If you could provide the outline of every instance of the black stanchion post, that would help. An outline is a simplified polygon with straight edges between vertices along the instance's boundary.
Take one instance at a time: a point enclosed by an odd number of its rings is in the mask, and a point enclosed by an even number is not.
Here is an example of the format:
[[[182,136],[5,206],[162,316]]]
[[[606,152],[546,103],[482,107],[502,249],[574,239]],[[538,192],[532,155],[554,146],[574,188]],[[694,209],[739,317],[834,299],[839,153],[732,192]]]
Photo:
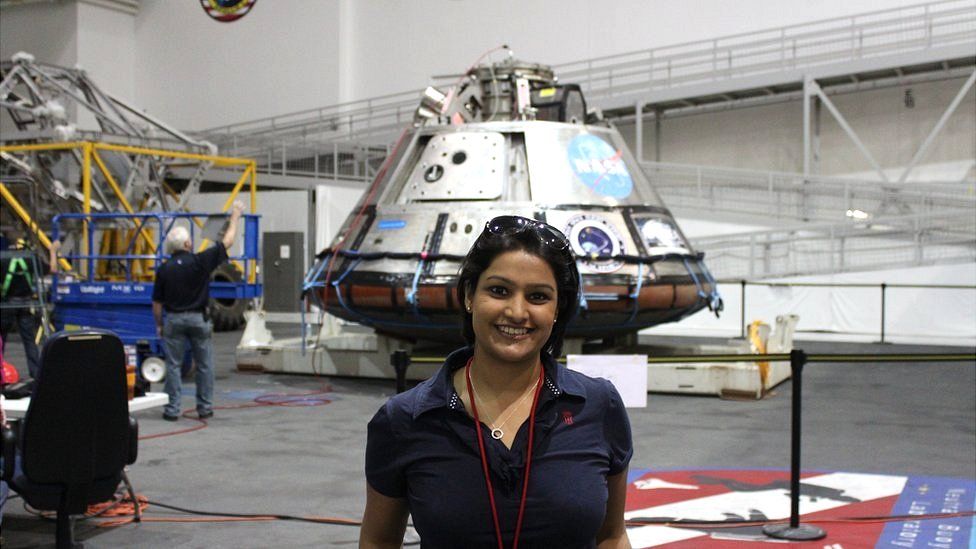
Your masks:
[[[740,307],[741,311],[740,328],[740,337],[745,339],[746,335],[746,286],[747,282],[744,278],[740,283],[741,284],[740,293]]]
[[[880,339],[880,343],[885,344],[885,326],[886,304],[886,283],[881,283],[881,320]]]
[[[809,524],[799,524],[800,477],[801,425],[802,370],[808,358],[802,350],[792,350],[790,354],[792,383],[791,454],[791,475],[790,484],[791,512],[789,524],[772,524],[763,526],[763,532],[770,537],[795,541],[816,540],[825,537],[826,533],[823,529]]]
[[[395,350],[391,355],[391,364],[394,368],[396,376],[396,391],[398,394],[404,392],[406,389],[406,381],[405,377],[407,369],[410,364],[410,357],[405,350]]]

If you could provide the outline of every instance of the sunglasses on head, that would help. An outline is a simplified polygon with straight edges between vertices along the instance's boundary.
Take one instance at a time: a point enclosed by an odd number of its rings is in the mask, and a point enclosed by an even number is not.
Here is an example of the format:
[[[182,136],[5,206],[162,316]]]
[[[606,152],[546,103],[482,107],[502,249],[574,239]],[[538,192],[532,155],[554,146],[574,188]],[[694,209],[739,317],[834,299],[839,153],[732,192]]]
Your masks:
[[[570,244],[565,235],[554,227],[539,221],[518,216],[506,215],[495,217],[486,223],[485,231],[495,236],[505,236],[517,234],[527,231],[532,231],[547,245],[556,250],[563,250],[568,248]]]

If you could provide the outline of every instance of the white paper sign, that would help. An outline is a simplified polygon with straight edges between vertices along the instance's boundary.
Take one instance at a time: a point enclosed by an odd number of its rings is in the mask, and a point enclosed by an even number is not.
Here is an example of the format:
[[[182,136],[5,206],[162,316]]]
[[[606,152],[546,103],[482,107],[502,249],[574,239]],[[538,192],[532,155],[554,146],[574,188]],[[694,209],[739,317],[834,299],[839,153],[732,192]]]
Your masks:
[[[647,355],[567,355],[567,366],[573,370],[594,378],[604,378],[611,382],[620,394],[626,407],[631,408],[641,408],[647,406]]]
[[[290,257],[290,246],[288,245],[280,245],[280,251],[279,255],[280,259],[289,259]]]

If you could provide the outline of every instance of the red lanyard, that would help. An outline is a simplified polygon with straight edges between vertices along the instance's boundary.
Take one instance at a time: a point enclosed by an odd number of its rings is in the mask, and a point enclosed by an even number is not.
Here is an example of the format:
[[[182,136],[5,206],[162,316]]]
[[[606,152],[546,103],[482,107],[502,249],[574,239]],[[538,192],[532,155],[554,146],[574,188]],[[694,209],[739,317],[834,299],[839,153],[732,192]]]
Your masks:
[[[465,366],[465,371],[469,400],[472,408],[479,447],[484,477],[486,482],[490,506],[499,549],[504,549],[492,483],[490,478],[482,430],[475,402],[473,396],[473,391],[470,374],[470,366],[473,360],[473,356]],[[524,474],[522,492],[512,549],[517,549],[524,515],[534,442],[534,416],[544,377],[544,368],[540,366],[539,376],[534,394],[531,411],[529,417],[529,431],[528,446]]]

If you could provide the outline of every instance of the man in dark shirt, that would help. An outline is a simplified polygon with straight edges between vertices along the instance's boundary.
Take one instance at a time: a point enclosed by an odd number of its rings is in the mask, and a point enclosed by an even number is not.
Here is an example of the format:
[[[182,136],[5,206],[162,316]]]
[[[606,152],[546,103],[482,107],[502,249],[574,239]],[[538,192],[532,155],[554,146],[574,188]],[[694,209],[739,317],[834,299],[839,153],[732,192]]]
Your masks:
[[[36,379],[39,373],[39,354],[37,342],[39,326],[37,315],[39,307],[43,307],[43,301],[38,293],[37,277],[43,275],[47,270],[44,265],[39,264],[36,252],[32,250],[26,236],[22,234],[16,238],[10,250],[4,251],[0,260],[0,336],[4,350],[10,329],[16,324],[24,347],[29,375]],[[55,240],[50,249],[51,270],[56,270],[56,254],[61,242]]]
[[[166,238],[166,252],[172,255],[170,259],[157,269],[153,294],[153,309],[158,335],[163,338],[167,369],[165,388],[170,400],[164,409],[163,418],[175,422],[179,417],[181,406],[181,362],[184,356],[185,342],[189,340],[196,365],[196,408],[200,419],[213,417],[213,390],[214,380],[212,348],[212,325],[206,313],[209,300],[209,288],[212,272],[228,258],[227,251],[233,243],[238,229],[237,225],[244,207],[241,202],[235,202],[228,225],[220,243],[196,254],[192,253],[193,246],[188,230],[181,226],[171,229]]]

